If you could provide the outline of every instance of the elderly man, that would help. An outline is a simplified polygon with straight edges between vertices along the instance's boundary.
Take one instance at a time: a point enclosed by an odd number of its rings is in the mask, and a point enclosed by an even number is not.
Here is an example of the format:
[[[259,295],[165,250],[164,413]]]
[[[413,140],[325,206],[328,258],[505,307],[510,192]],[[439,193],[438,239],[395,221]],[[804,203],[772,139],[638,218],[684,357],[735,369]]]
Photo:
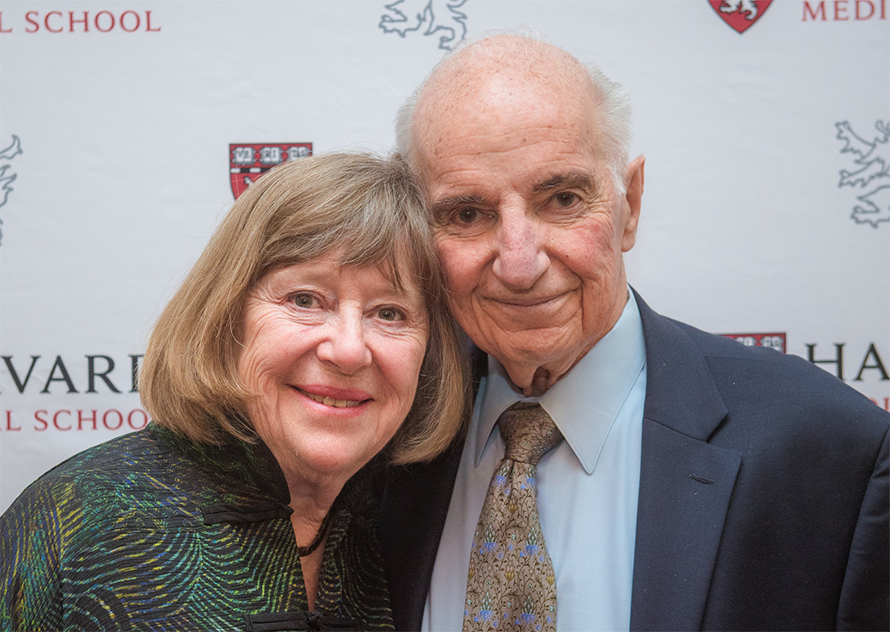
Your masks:
[[[887,629],[888,614],[888,415],[839,381],[802,360],[767,349],[748,348],[655,314],[627,285],[622,255],[634,246],[644,184],[644,158],[627,161],[628,105],[622,88],[558,48],[516,35],[501,35],[479,40],[445,59],[400,113],[399,144],[428,187],[431,216],[457,321],[480,350],[475,359],[476,402],[465,440],[436,462],[395,472],[386,484],[382,533],[397,629],[498,630]]]

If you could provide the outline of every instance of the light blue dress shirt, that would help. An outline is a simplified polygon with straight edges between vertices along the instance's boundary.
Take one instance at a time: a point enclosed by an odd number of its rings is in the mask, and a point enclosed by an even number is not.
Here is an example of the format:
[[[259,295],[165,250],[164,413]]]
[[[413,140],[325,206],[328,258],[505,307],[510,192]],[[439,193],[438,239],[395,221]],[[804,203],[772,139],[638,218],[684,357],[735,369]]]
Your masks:
[[[538,507],[543,533],[555,569],[558,607],[557,630],[629,630],[634,548],[641,459],[642,422],[646,385],[645,347],[639,311],[631,291],[619,321],[574,368],[539,399],[566,439],[538,464]],[[489,356],[489,375],[481,382],[433,572],[422,628],[426,632],[459,631],[462,627],[470,546],[490,479],[504,452],[504,445],[495,424],[502,411],[523,397],[510,387],[500,364]]]

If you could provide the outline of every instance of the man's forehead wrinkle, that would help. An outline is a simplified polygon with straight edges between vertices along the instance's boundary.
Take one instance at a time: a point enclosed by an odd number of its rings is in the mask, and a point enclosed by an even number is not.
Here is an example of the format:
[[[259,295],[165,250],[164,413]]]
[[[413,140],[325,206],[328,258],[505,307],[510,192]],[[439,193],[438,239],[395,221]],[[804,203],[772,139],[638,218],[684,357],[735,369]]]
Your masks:
[[[429,156],[441,158],[427,172],[433,179],[428,183],[433,185],[433,204],[444,198],[469,198],[493,204],[498,202],[489,195],[498,189],[492,181],[491,168],[496,168],[505,181],[512,181],[515,190],[533,194],[559,187],[578,188],[593,192],[599,189],[599,181],[603,176],[599,173],[593,151],[588,160],[579,161],[579,154],[571,147],[564,147],[561,140],[534,140],[531,144],[540,146],[554,145],[547,159],[537,164],[520,162],[529,168],[516,171],[510,165],[516,161],[510,157],[518,152],[520,156],[529,148],[525,138],[518,137],[512,142],[496,142],[486,149],[468,151],[464,148],[471,144],[452,137],[439,138],[430,145]],[[498,168],[501,155],[506,162]],[[474,158],[481,158],[482,162],[475,162]],[[446,155],[446,159],[441,159],[442,152]]]
[[[483,120],[477,124],[465,120],[455,126],[444,123],[427,136],[425,146],[426,152],[430,157],[439,158],[444,150],[449,160],[458,162],[465,159],[488,158],[496,160],[499,155],[506,155],[527,149],[531,145],[551,147],[553,160],[572,155],[575,148],[571,145],[577,142],[594,143],[595,139],[588,131],[587,127],[573,125],[570,118],[561,121],[545,120],[512,130],[495,129],[497,124],[488,124]],[[565,134],[554,137],[553,129],[565,130]],[[439,168],[446,174],[449,169],[440,164]]]
[[[562,187],[574,188],[593,189],[595,181],[592,175],[584,172],[576,171],[571,171],[566,173],[554,175],[534,185],[533,191],[540,192]]]
[[[430,101],[421,108],[418,116],[417,135],[422,153],[435,158],[441,148],[451,147],[472,139],[483,144],[489,141],[485,154],[507,151],[513,146],[519,148],[539,136],[547,137],[547,142],[559,142],[551,136],[554,129],[565,129],[564,138],[571,142],[583,137],[594,143],[597,136],[593,119],[589,114],[589,105],[571,94],[544,94],[535,90],[514,90],[511,94],[497,98],[489,94],[487,98],[469,99],[435,103]],[[454,155],[469,153],[458,146]],[[517,115],[522,119],[522,128],[518,124]]]

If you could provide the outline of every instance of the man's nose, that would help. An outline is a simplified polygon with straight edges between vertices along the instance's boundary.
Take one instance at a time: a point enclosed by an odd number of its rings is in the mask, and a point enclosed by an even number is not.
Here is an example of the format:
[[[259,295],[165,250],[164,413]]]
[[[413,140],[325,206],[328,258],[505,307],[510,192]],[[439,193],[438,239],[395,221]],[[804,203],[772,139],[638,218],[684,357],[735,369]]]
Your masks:
[[[361,314],[340,314],[324,326],[329,327],[329,335],[318,345],[317,354],[319,359],[334,366],[344,374],[353,374],[372,363],[372,355],[367,343],[365,327]]]
[[[546,271],[551,262],[544,246],[546,237],[541,233],[544,229],[540,224],[529,217],[523,212],[506,212],[502,215],[497,237],[497,254],[493,264],[493,273],[505,285],[514,290],[526,290],[531,288]]]

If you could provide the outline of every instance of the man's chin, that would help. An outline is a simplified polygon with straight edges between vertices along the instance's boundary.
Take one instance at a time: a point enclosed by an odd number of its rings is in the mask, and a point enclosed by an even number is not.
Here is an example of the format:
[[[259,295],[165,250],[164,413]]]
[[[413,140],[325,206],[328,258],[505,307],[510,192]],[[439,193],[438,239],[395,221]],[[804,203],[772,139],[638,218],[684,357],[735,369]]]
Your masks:
[[[574,349],[552,345],[553,337],[542,330],[511,334],[509,339],[493,345],[487,350],[480,345],[480,347],[500,362],[518,385],[522,382],[531,382],[531,376],[543,368],[549,373],[555,373],[557,377],[569,370],[576,360]]]

